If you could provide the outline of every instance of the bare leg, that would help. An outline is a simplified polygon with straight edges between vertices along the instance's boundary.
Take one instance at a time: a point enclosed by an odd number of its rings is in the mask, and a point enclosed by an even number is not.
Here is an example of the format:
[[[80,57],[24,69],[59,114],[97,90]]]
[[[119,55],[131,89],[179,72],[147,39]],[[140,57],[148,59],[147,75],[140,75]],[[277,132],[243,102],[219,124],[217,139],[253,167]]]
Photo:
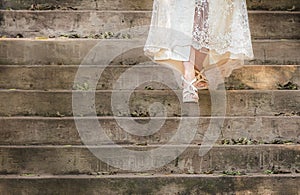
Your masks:
[[[198,96],[197,89],[194,85],[194,84],[196,81],[194,65],[193,63],[189,61],[184,61],[186,62],[183,62],[184,69],[183,82],[183,102],[198,102],[199,97]]]
[[[207,63],[207,55],[208,50],[202,50],[201,52],[193,48],[191,49],[195,51],[191,52],[194,53],[194,68],[195,68],[198,81],[196,84],[198,89],[207,89],[208,87],[208,82],[202,71],[204,68],[204,64]]]
[[[187,81],[192,81],[195,77],[195,71],[193,63],[189,61],[185,62],[183,62],[184,68],[184,76]]]
[[[202,48],[201,51],[197,50],[193,47],[191,47],[190,57],[189,61],[193,63],[197,78],[197,82],[195,84],[198,89],[207,89],[208,85],[206,77],[204,76],[202,71],[207,62],[207,54],[209,50],[205,48]],[[205,21],[208,20],[208,10],[209,12],[208,0],[205,0],[200,3],[200,5],[196,2],[194,17],[193,38],[195,42],[200,41],[204,38],[199,35],[199,31],[206,31],[207,25],[208,23]]]
[[[195,50],[192,46],[191,51],[191,61],[193,61],[196,70],[201,71],[204,67],[203,68],[203,63],[204,63],[207,56],[206,52],[208,52],[208,50],[206,49],[202,49],[202,52],[201,52],[197,50]]]
[[[195,70],[199,73],[203,68],[203,63],[207,55],[208,54],[206,54],[194,49],[195,48],[191,47],[190,57],[190,61],[187,62],[183,62],[184,68],[184,78],[185,76],[186,80],[191,81],[195,78],[195,74],[196,74]],[[196,87],[200,89],[208,86],[207,82],[201,81],[194,83],[195,87]]]

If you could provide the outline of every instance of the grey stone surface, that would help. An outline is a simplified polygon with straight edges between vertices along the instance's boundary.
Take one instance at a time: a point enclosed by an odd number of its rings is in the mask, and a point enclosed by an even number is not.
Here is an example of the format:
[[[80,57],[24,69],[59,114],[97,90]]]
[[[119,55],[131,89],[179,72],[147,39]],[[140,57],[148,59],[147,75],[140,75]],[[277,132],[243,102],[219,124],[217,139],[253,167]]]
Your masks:
[[[137,85],[137,89],[168,89],[167,82],[172,89],[179,89],[181,88],[176,81],[176,77],[171,69],[158,65],[148,65],[120,65],[98,66],[89,66],[81,67],[80,71],[84,72],[85,78],[80,85],[75,80],[76,71],[79,71],[79,66],[75,65],[0,65],[0,89],[14,89],[37,90],[70,90],[77,87],[78,88],[83,87],[84,83],[88,83],[91,81],[98,82],[97,86],[97,90],[104,90],[113,89],[115,84],[122,74],[127,74],[126,78],[134,77],[134,86],[124,84],[122,89],[134,89]],[[231,76],[225,80],[227,89],[247,89],[270,90],[274,90],[278,89],[279,85],[283,86],[290,82],[300,89],[300,66],[294,65],[248,65],[240,69],[235,70]],[[161,76],[166,78],[163,83],[150,82]],[[94,78],[88,77],[99,70],[104,71]],[[142,81],[147,78],[149,82],[139,84],[138,81]],[[136,71],[129,74],[125,73],[134,68]]]
[[[116,1],[112,0],[106,1],[108,0],[2,0],[0,3],[1,9],[6,9],[10,8],[13,9],[30,9],[32,4],[37,4],[37,9],[45,9],[54,8],[65,9],[71,7],[76,9],[80,9],[85,10],[83,9],[96,10],[152,10],[152,0],[122,0]],[[300,10],[300,4],[298,0],[247,0],[248,9],[261,10]]]
[[[203,157],[199,157],[199,146],[195,145],[190,145],[181,155],[178,151],[182,146],[166,146],[164,150],[166,156],[163,156],[159,153],[152,152],[144,159],[140,159],[136,156],[129,156],[125,153],[118,156],[118,164],[127,164],[134,170],[136,165],[143,162],[144,166],[158,163],[155,161],[165,161],[169,155],[179,155],[174,161],[170,162],[166,161],[164,166],[155,170],[148,170],[147,173],[158,173],[162,174],[179,173],[203,173],[211,171],[218,173],[229,170],[234,170],[247,173],[263,173],[267,170],[285,171],[289,173],[294,173],[300,170],[300,165],[299,161],[300,149],[299,145],[277,145],[245,146],[215,146]],[[100,172],[117,173],[133,173],[133,171],[122,170],[111,166],[98,159],[84,146],[65,146],[0,146],[1,156],[0,172],[6,174],[23,174],[27,173],[34,174],[52,174],[56,175],[75,174],[88,174]],[[93,147],[93,150],[102,153],[112,154],[117,151],[116,146],[103,146]],[[126,149],[139,151],[152,150],[157,146],[127,146]],[[113,162],[114,157],[109,157],[108,162]]]
[[[108,53],[111,49],[107,46],[102,45],[106,44],[114,46],[119,45],[136,44],[139,46],[141,40],[109,40],[105,41],[101,40],[85,39],[73,40],[75,39],[53,39],[45,40],[23,39],[0,39],[0,64],[5,65],[47,65],[51,64],[60,65],[64,64],[67,65],[72,65],[85,64],[84,58],[87,57],[90,51],[97,52],[95,53],[101,57],[106,55],[98,52],[105,50]],[[300,64],[300,57],[299,53],[300,41],[296,40],[255,40],[253,44],[255,58],[252,60],[245,63],[258,65],[265,64],[280,64],[278,65],[287,64]],[[150,59],[144,55],[142,48],[140,46],[138,49],[125,51],[120,55],[112,60],[111,64],[137,64],[150,61]],[[92,65],[105,65],[100,61],[104,60],[96,58]],[[96,49],[92,50],[95,46]]]
[[[49,118],[41,117],[2,117],[0,120],[0,145],[45,145],[49,144],[54,145],[79,145],[83,144],[75,125],[73,117],[53,117]],[[232,139],[238,142],[239,139],[246,138],[254,144],[289,142],[300,143],[300,134],[299,130],[300,122],[300,117],[292,116],[280,116],[275,117],[226,117],[220,133],[217,144],[222,144],[222,140],[229,140],[233,145]],[[170,142],[170,140],[178,130],[181,119],[178,117],[168,118],[158,132],[148,136],[139,136],[133,135],[125,131],[123,126],[118,125],[114,117],[99,117],[99,122],[108,137],[117,144],[141,145],[146,144],[164,144],[168,142],[171,144],[176,144],[176,140]],[[210,117],[199,117],[199,123],[197,128],[197,132],[192,142],[194,144],[199,144],[203,143],[203,137],[210,123]],[[150,118],[129,118],[125,117],[117,119],[124,121],[134,120],[145,124]],[[98,132],[88,124],[85,133],[94,134]],[[89,121],[85,124],[87,124],[94,119],[81,119]],[[153,118],[160,123],[161,118]],[[98,144],[108,144],[109,143],[102,142]]]
[[[283,84],[289,81],[299,85],[299,66],[285,66],[291,64],[299,64],[300,6],[299,0],[248,0],[248,9],[268,11],[249,11],[249,15],[255,55],[255,59],[245,63],[254,65],[279,64],[284,66],[249,66],[235,71],[227,81],[227,87],[241,88],[245,87],[268,91],[247,90],[227,91],[227,110],[225,121],[215,146],[203,157],[199,157],[199,149],[205,135],[208,124],[217,117],[209,118],[212,102],[208,91],[199,91],[201,116],[197,115],[199,122],[194,140],[184,153],[178,154],[185,145],[176,139],[169,143],[163,155],[153,152],[142,160],[122,153],[118,162],[129,166],[153,164],[157,162],[149,157],[164,162],[170,156],[176,154],[178,158],[162,167],[145,173],[121,174],[131,172],[115,168],[98,159],[83,145],[75,126],[72,116],[72,97],[71,90],[78,65],[95,45],[104,41],[91,39],[48,39],[47,36],[57,36],[61,34],[73,34],[86,35],[109,31],[115,32],[123,29],[130,28],[123,34],[130,34],[131,38],[145,38],[148,30],[138,31],[132,27],[150,24],[152,0],[108,0],[0,0],[0,9],[28,9],[24,11],[0,11],[0,35],[33,37],[40,36],[35,39],[0,39],[0,117],[0,131],[0,194],[238,194],[276,194],[300,194],[299,184],[300,156],[299,137],[299,119],[300,97],[299,91],[276,91],[277,83]],[[154,106],[148,109],[153,102],[160,102],[166,106],[168,118],[160,131],[145,137],[130,134],[117,124],[111,110],[111,89],[118,76],[131,66],[123,66],[142,63],[150,61],[143,55],[142,48],[124,52],[112,60],[98,84],[95,102],[100,123],[110,139],[128,149],[140,151],[152,150],[168,142],[175,132],[180,122],[178,115],[195,116],[193,105],[181,108],[175,93],[169,90],[151,90],[155,89],[165,89],[164,85],[147,83],[131,94],[130,111],[126,111],[117,104],[117,116],[135,116],[135,121],[143,124],[149,121],[149,115],[161,116],[162,109]],[[235,141],[244,137],[260,143],[276,143],[279,145],[220,145],[225,140]],[[103,56],[110,53],[109,46],[101,49],[105,52],[84,65],[98,65],[103,68]],[[86,103],[80,100],[91,100],[87,91],[81,95],[77,107],[83,109],[82,114],[89,115]],[[113,145],[102,142],[95,149],[110,155],[114,154]],[[92,135],[95,140],[100,137],[90,124],[90,120],[86,119],[87,134]],[[137,80],[144,78],[151,69],[145,66],[139,69]],[[98,75],[94,68],[86,66],[86,79]],[[108,40],[113,44],[132,44],[135,40]],[[52,11],[28,11],[32,4],[37,4],[34,9],[59,9]],[[76,89],[82,87],[88,91],[90,86],[80,82]],[[169,70],[163,68],[159,72],[167,76]],[[242,176],[228,176],[232,173],[247,173]],[[129,123],[129,117],[121,117],[125,124]],[[177,90],[177,84],[172,80],[171,86]],[[188,132],[192,125],[187,125],[184,129]],[[220,175],[224,171],[229,171],[227,175]],[[276,176],[272,173],[284,173]],[[89,174],[96,176],[80,175]],[[11,117],[17,115],[21,117]]]
[[[129,34],[133,37],[139,37],[147,35],[147,31],[142,31],[140,32],[134,29],[135,27],[146,26],[150,24],[151,12],[147,11],[121,11],[117,12],[113,11],[38,11],[0,11],[0,27],[1,25],[0,35],[17,36],[18,33],[27,38],[38,36],[56,36],[68,34],[78,34],[82,36],[88,36],[91,34],[103,33],[107,31],[116,33],[120,31],[124,32],[123,34]],[[300,12],[261,11],[249,11],[249,21],[253,40],[254,39],[300,39]]]
[[[194,195],[205,194],[233,194],[242,195],[246,194],[253,195],[259,195],[272,194],[277,195],[288,194],[295,195],[300,193],[299,185],[300,179],[299,175],[264,175],[259,174],[247,176],[221,176],[199,175],[156,175],[150,176],[144,175],[100,176],[50,176],[46,175],[36,176],[18,176],[14,175],[5,177],[0,177],[0,193],[5,194],[65,194],[86,194],[90,195],[107,194],[111,195],[124,194],[155,194],[159,195],[172,194],[189,194]]]
[[[272,116],[280,114],[287,115],[299,115],[300,95],[298,91],[285,90],[277,91],[245,91],[236,90],[232,91],[226,91],[227,102],[221,100],[215,103],[215,107],[223,107],[224,102],[227,104],[226,115],[231,116]],[[33,91],[11,90],[1,90],[0,93],[0,116],[33,116],[37,115],[42,116],[59,116],[61,115],[68,116],[72,115],[72,91]],[[161,116],[163,112],[162,107],[154,107],[149,112],[149,106],[156,102],[162,103],[165,107],[168,116],[193,116],[196,114],[190,113],[194,110],[193,106],[186,106],[180,103],[182,90],[176,90],[172,91],[166,90],[138,90],[133,93],[125,90],[115,94],[117,98],[120,98],[120,104],[114,105],[117,112],[113,114],[116,116],[129,116],[136,113],[141,116]],[[95,97],[95,106],[97,114],[101,116],[111,116],[113,113],[111,103],[111,91],[97,91]],[[80,110],[80,115],[89,116],[93,113],[89,106],[85,103],[93,104],[92,92],[78,92],[73,95],[76,103],[76,109]],[[201,100],[199,104],[202,116],[210,116],[212,106],[210,93],[215,97],[224,94],[224,91],[216,91],[212,92],[204,91],[200,91],[199,94]],[[122,98],[131,93],[129,102]],[[120,105],[129,105],[129,111]]]

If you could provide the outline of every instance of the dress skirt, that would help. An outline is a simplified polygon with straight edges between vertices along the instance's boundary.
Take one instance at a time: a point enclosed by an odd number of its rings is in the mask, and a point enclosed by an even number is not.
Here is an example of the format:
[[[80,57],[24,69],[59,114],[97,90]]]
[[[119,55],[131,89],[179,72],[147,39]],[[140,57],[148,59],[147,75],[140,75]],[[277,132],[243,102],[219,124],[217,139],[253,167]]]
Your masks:
[[[145,54],[157,63],[167,65],[184,75],[183,61],[192,61],[197,66],[202,68],[206,71],[216,69],[221,73],[222,77],[228,77],[234,69],[239,68],[243,65],[244,60],[253,59],[253,54],[250,31],[249,27],[246,0],[154,0],[151,23],[147,40],[144,49]]]

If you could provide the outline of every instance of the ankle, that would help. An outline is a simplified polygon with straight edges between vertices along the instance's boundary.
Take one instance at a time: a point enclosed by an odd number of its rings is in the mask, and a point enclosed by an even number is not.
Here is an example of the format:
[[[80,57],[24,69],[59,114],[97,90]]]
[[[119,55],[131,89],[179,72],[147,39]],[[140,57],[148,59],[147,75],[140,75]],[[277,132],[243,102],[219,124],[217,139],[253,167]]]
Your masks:
[[[195,75],[190,73],[185,73],[184,76],[185,79],[189,81],[193,80],[195,77]]]

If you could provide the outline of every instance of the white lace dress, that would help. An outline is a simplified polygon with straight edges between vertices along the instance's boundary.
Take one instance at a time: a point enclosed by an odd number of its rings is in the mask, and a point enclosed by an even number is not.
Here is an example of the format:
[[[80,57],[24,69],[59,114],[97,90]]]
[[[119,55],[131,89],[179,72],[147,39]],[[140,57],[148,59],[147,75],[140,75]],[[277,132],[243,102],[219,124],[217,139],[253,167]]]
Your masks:
[[[226,77],[230,75],[233,69],[241,67],[245,59],[253,59],[253,54],[248,19],[246,0],[154,0],[152,17],[150,29],[144,50],[146,55],[150,57],[153,61],[170,66],[183,74],[183,61],[190,61],[191,53],[193,49],[205,55],[201,62],[197,61],[197,63],[201,63],[205,71],[216,68],[221,72],[222,76]]]

